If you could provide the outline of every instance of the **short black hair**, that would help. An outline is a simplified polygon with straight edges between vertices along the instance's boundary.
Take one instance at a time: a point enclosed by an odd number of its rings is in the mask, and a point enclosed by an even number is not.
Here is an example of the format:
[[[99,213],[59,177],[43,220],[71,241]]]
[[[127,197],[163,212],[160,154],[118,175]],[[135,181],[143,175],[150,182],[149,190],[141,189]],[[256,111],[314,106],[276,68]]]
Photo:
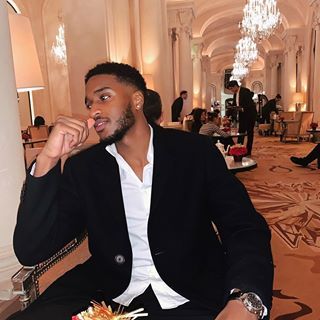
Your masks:
[[[188,92],[186,90],[182,90],[180,93],[180,97],[182,94],[186,94]]]
[[[133,86],[139,90],[145,95],[146,91],[146,83],[144,79],[140,73],[137,69],[127,64],[112,62],[106,62],[97,65],[93,68],[89,70],[85,76],[85,83],[87,83],[90,78],[96,75],[108,74],[116,77],[119,82],[122,82],[127,84]]]
[[[34,120],[34,126],[39,127],[42,125],[45,125],[45,119],[41,116],[36,116]]]
[[[232,80],[228,82],[227,87],[228,88],[235,87],[233,86],[238,86],[239,87],[238,81],[236,80]]]
[[[218,118],[219,116],[220,111],[218,112],[215,111],[211,112],[207,112],[207,117],[209,121],[212,121],[214,118]]]
[[[277,93],[276,98],[281,100],[282,98],[280,94],[278,94]]]
[[[160,96],[156,91],[149,89],[147,89],[144,102],[143,111],[146,118],[149,123],[153,123],[158,120],[161,116],[162,112],[162,104]]]

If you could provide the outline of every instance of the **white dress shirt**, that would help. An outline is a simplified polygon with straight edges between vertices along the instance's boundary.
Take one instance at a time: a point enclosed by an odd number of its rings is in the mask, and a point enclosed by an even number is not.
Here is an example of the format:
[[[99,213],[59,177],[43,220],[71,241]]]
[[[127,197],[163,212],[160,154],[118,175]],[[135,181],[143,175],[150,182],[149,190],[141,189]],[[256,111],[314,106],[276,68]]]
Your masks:
[[[131,279],[128,287],[121,295],[113,299],[117,303],[128,306],[134,298],[143,293],[150,284],[163,310],[177,307],[189,301],[174,291],[162,280],[155,267],[152,257],[149,244],[147,231],[150,209],[153,171],[153,159],[154,155],[153,142],[153,130],[150,126],[151,133],[147,155],[148,164],[143,168],[143,181],[140,180],[129,165],[117,151],[115,144],[106,147],[106,149],[117,161],[119,168],[121,183],[122,193],[130,241],[133,255]]]

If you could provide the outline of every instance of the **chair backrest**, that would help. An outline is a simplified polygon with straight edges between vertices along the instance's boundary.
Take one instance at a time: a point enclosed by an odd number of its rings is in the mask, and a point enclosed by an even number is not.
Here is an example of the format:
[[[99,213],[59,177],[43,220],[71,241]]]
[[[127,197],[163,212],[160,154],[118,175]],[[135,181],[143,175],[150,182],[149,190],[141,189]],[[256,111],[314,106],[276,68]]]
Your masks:
[[[291,111],[282,111],[279,113],[279,117],[281,117],[285,120],[294,120],[295,116],[295,112]]]
[[[37,148],[26,148],[25,151],[25,158],[26,168],[28,168],[31,164],[33,160],[35,160],[37,155],[41,152],[43,148],[41,147]]]
[[[301,112],[301,117],[300,134],[302,135],[306,135],[307,133],[306,129],[310,129],[310,125],[313,121],[314,112]]]
[[[49,134],[48,126],[46,125],[42,125],[38,127],[34,126],[29,126],[28,129],[29,133],[31,137],[31,139],[40,139],[47,138]]]

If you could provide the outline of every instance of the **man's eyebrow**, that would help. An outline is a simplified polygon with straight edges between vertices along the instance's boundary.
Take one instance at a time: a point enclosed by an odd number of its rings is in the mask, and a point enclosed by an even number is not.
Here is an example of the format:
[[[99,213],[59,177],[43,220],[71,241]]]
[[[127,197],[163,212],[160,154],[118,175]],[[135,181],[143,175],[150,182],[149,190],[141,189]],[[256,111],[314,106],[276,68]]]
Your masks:
[[[100,88],[94,91],[95,94],[100,92],[106,89],[112,89],[109,87],[104,87]]]

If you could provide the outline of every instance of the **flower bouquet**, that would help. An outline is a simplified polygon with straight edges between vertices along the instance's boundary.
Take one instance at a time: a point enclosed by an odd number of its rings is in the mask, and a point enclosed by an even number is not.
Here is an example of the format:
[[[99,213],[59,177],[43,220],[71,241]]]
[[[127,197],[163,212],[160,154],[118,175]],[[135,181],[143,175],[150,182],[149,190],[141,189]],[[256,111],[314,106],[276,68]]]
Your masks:
[[[27,141],[31,138],[29,134],[27,132],[23,132],[22,135],[22,140],[23,138],[26,142]]]
[[[235,162],[239,162],[243,160],[242,159],[247,153],[247,149],[244,145],[240,144],[236,144],[232,146],[231,146],[229,150],[229,155],[233,156]]]
[[[318,123],[316,122],[312,122],[310,125],[310,126],[312,130],[316,130],[318,126]]]
[[[106,305],[103,301],[101,305],[96,302],[92,301],[91,303],[92,305],[87,310],[80,313],[75,316],[72,317],[72,320],[121,320],[119,319],[133,320],[139,317],[145,317],[149,315],[146,313],[140,313],[145,309],[141,308],[127,313],[124,313],[119,310],[114,312],[110,306],[106,306]]]

